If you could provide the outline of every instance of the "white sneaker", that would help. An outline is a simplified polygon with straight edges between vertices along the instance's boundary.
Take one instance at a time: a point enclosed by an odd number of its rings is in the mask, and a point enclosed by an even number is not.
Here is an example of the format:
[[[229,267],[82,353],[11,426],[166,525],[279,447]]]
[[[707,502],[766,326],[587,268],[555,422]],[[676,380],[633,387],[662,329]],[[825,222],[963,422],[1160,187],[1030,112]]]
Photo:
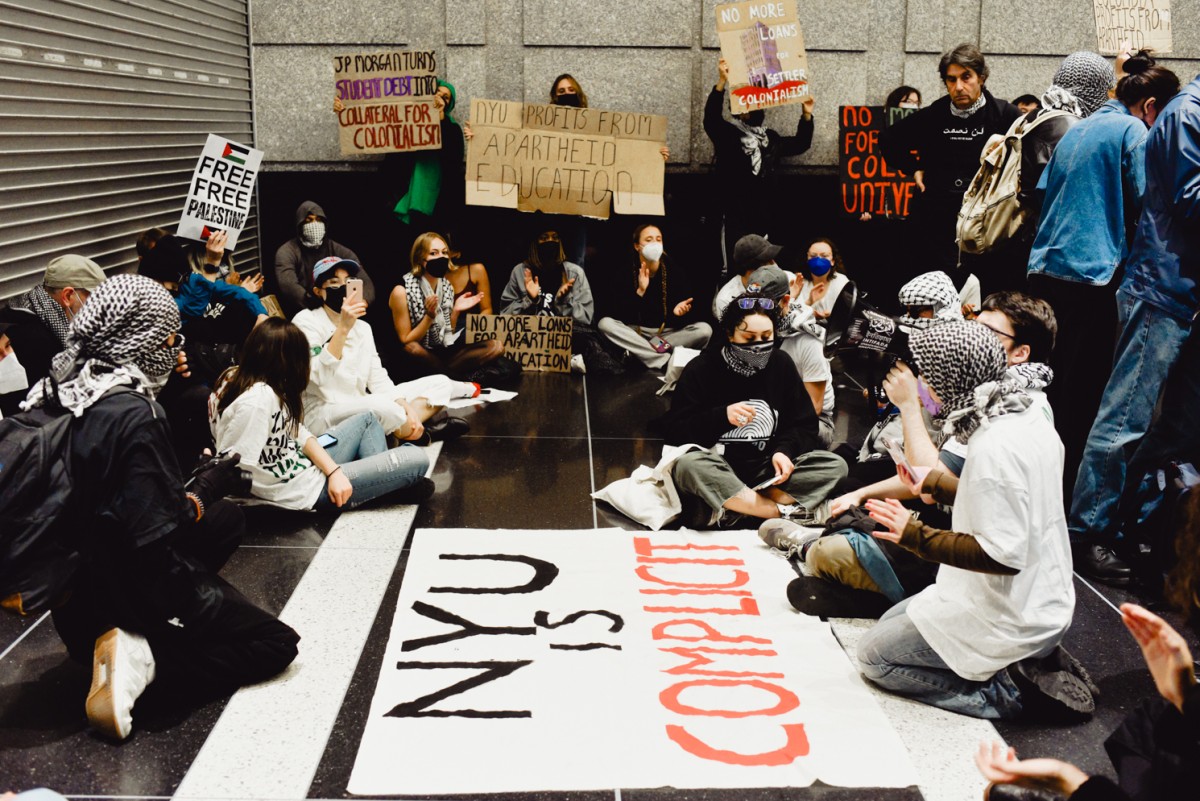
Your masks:
[[[574,373],[585,374],[587,371],[582,354],[576,354],[571,357],[570,364],[570,371]]]
[[[759,537],[769,546],[784,552],[787,557],[797,556],[803,560],[803,550],[805,546],[819,538],[824,528],[819,527],[805,527],[785,518],[775,518],[764,521],[759,528]]]
[[[155,677],[155,663],[149,644],[143,636],[113,628],[95,640],[92,682],[86,702],[86,711],[90,724],[98,731],[121,741],[130,735],[132,724],[132,710],[136,701]]]

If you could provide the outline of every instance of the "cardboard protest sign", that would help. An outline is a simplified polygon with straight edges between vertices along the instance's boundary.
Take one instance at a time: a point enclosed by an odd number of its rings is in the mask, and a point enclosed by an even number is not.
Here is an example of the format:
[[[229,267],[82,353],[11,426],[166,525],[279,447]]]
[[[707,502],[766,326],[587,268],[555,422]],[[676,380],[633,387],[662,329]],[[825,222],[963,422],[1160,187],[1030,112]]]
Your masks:
[[[468,146],[466,200],[467,204],[576,215],[607,219],[611,210],[621,214],[664,215],[663,192],[665,165],[659,150],[665,145],[667,122],[664,116],[552,105],[473,99],[470,120],[474,134]]]
[[[908,217],[917,189],[913,179],[888,166],[880,151],[879,138],[883,130],[916,110],[873,106],[842,106],[839,110],[839,166],[843,211],[856,218],[866,211],[874,216]]]
[[[807,58],[795,0],[773,0],[769,2],[743,2],[716,5],[716,23],[722,55],[729,65],[730,111],[735,114],[800,102],[809,95]]]
[[[835,792],[837,798],[911,799],[918,776],[903,742],[834,637],[828,622],[794,612],[780,592],[795,575],[788,563],[749,532],[652,532],[611,529],[566,531],[418,529],[414,535],[376,685],[347,789],[354,796],[444,797],[490,793],[554,791],[568,799],[610,788],[705,788],[697,794],[733,798],[828,797],[831,786],[858,790]],[[470,769],[446,770],[447,754],[470,754]],[[789,788],[768,793],[745,788]]]
[[[340,55],[334,57],[335,91],[344,108],[338,115],[340,152],[344,155],[418,151],[441,148],[441,132],[439,115],[433,101],[437,86],[437,61],[433,51],[388,51],[377,53]]]
[[[570,368],[573,319],[568,317],[525,315],[497,315],[471,314],[466,316],[466,342],[471,343],[498,339],[504,346],[506,356],[518,362],[524,371],[537,372],[569,372]]]
[[[1099,52],[1106,55],[1113,55],[1119,53],[1121,42],[1130,41],[1134,50],[1149,49],[1158,54],[1171,53],[1173,44],[1172,40],[1170,0],[1093,0]]]
[[[227,234],[226,250],[233,251],[247,219],[254,196],[253,188],[263,155],[263,151],[243,145],[210,133],[194,172],[177,233],[178,237],[206,241],[212,233],[224,230]]]

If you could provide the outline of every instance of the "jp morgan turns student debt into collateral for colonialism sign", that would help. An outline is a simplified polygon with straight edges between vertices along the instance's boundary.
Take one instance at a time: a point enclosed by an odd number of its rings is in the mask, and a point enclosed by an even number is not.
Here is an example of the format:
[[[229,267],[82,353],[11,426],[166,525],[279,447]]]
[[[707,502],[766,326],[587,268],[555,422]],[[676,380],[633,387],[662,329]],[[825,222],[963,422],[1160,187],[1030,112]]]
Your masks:
[[[443,530],[420,529],[414,536],[371,708],[348,788],[355,796],[428,795],[671,787],[684,788],[806,787],[818,781],[840,787],[873,788],[863,798],[905,798],[917,779],[905,747],[824,621],[794,612],[784,595],[793,570],[749,532],[695,532]],[[469,754],[469,769],[446,769],[451,754]]]

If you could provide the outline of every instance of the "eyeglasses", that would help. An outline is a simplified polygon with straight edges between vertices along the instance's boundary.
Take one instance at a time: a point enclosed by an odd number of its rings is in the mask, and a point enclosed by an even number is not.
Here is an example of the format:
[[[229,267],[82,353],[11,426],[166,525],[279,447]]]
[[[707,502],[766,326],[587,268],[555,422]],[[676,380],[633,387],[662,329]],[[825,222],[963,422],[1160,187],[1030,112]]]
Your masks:
[[[976,322],[998,335],[1002,337],[1007,337],[1015,342],[1015,336],[991,326],[976,319]]]
[[[747,310],[754,309],[756,305],[763,310],[770,310],[775,308],[776,304],[773,299],[762,297],[743,297],[736,300],[739,309]]]
[[[162,347],[164,350],[172,348],[184,349],[185,337],[182,333],[176,333],[174,339],[174,344],[163,343]]]

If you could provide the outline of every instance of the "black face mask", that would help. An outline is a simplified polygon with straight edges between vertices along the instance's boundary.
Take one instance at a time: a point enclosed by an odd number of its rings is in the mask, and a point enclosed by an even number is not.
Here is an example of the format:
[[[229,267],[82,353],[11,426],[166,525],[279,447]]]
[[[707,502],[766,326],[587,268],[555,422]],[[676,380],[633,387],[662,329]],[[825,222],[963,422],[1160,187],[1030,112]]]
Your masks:
[[[579,94],[562,94],[555,97],[554,105],[574,107],[581,107],[581,100]]]
[[[765,120],[765,112],[761,110],[757,110],[748,113],[744,118],[745,124],[751,127],[758,127],[762,126]]]
[[[560,256],[561,244],[556,241],[541,242],[537,246],[537,250],[539,261],[544,269],[548,269],[560,264]]]
[[[439,257],[427,261],[425,264],[425,272],[436,278],[442,278],[447,274],[449,267],[450,261],[448,257]]]
[[[324,305],[328,307],[335,313],[340,313],[346,297],[346,285],[330,287],[324,289]]]

